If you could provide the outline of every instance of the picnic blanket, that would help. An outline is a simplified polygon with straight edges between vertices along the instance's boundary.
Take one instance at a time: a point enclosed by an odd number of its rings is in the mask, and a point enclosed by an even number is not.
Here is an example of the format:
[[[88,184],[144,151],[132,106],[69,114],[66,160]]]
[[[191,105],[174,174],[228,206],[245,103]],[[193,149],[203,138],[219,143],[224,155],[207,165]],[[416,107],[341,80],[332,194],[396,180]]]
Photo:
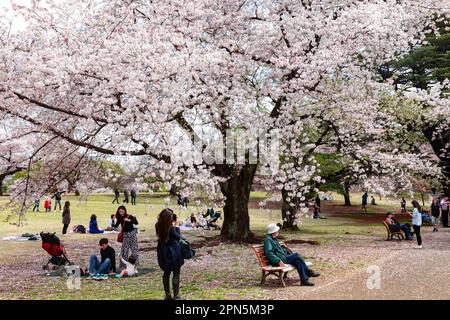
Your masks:
[[[43,276],[58,277],[67,276],[65,269],[66,268],[61,267],[61,268],[44,273],[41,275]],[[151,268],[138,268],[138,274],[132,277],[137,277],[148,274],[154,272],[159,271],[159,269],[149,267]],[[116,279],[113,275],[109,275],[109,279],[118,280],[128,279],[125,277],[121,279]],[[81,279],[87,279],[88,276],[81,276]]]
[[[10,236],[4,237],[0,240],[7,241],[30,241],[28,240],[36,241],[41,239],[39,234],[29,234],[27,233],[20,236]]]
[[[182,225],[183,226],[178,227],[181,229],[179,230],[185,231],[194,230],[194,228]]]

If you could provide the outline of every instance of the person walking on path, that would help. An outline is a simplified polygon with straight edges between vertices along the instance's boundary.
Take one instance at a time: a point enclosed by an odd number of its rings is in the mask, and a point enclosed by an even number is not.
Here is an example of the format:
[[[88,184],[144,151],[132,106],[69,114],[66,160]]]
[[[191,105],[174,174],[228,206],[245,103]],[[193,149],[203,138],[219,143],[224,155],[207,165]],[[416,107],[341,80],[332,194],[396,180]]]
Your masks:
[[[67,232],[67,230],[71,220],[70,209],[70,202],[68,201],[66,201],[64,207],[64,209],[62,215],[62,219],[63,227],[62,234],[66,234]]]
[[[131,194],[131,203],[132,205],[136,205],[136,200],[137,194],[135,189],[133,189],[135,188],[131,189],[130,196]]]
[[[40,198],[38,194],[36,192],[34,195],[34,204],[33,211],[34,213],[36,209],[36,212],[39,212],[40,200]]]
[[[120,193],[117,187],[116,189],[115,187],[114,192],[115,197],[112,203],[114,204],[115,203],[119,204],[119,201]]]
[[[50,196],[47,195],[45,199],[44,205],[45,211],[46,212],[51,212],[51,200]]]
[[[129,194],[127,190],[124,190],[124,197],[125,197],[123,201],[123,203],[129,203]]]
[[[122,244],[120,256],[125,257],[130,257],[129,251],[136,259],[135,265],[138,265],[139,255],[138,243],[137,234],[137,227],[138,223],[137,218],[131,215],[128,215],[125,206],[120,206],[116,213],[116,217],[117,221],[114,227],[116,228],[121,224]],[[121,260],[119,266],[121,268],[125,268],[126,266]]]
[[[362,196],[362,203],[361,214],[364,210],[365,213],[367,213],[367,207],[366,209],[368,199],[368,195],[367,191],[364,191],[363,195]]]
[[[433,227],[433,232],[437,232],[438,231],[438,227],[440,215],[440,204],[436,198],[434,197],[433,196],[432,202],[430,206],[432,222],[434,229]]]
[[[401,213],[406,213],[406,201],[403,196],[400,203],[401,205]]]
[[[449,206],[450,204],[448,196],[444,196],[440,203],[440,214],[443,227],[444,228],[448,228],[449,210]]]
[[[417,247],[415,248],[422,249],[422,240],[420,232],[420,230],[422,223],[422,210],[420,204],[415,200],[413,200],[412,203],[413,207],[413,211],[411,215],[411,213],[408,214],[412,217],[412,223],[414,232],[416,235],[417,243]]]
[[[181,236],[180,229],[174,225],[173,209],[166,208],[160,212],[157,223],[155,225],[156,233],[158,237],[157,253],[158,263],[161,269],[164,271],[163,276],[163,285],[165,293],[165,300],[180,300],[179,290],[180,284],[180,276],[181,268],[185,262],[182,254],[180,242]],[[173,272],[172,284],[173,290],[173,299],[172,297],[170,287],[170,276]]]
[[[59,211],[61,211],[61,206],[62,194],[66,192],[64,191],[57,191],[52,197],[52,199],[55,198],[55,205],[54,210],[55,212],[57,207],[59,204]]]

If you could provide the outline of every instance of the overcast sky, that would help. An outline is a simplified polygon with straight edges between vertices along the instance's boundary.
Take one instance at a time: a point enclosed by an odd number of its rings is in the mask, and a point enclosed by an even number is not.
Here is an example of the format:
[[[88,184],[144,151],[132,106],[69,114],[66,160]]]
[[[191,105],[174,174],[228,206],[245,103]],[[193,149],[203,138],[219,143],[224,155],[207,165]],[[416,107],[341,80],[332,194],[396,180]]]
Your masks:
[[[18,17],[14,17],[12,13],[12,3],[14,3],[20,5],[27,5],[31,3],[31,0],[0,0],[0,10],[3,14],[4,11],[8,12],[11,17],[12,21],[12,27],[11,32],[15,32],[24,28],[25,24],[24,20],[22,18]]]

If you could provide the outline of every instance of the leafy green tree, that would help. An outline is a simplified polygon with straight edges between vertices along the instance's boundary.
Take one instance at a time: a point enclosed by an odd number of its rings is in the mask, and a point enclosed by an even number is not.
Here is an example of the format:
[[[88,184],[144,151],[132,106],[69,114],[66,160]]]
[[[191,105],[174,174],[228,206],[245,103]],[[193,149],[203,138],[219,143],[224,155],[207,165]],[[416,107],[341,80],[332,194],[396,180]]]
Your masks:
[[[381,66],[379,71],[384,81],[391,77],[400,94],[413,89],[429,90],[434,85],[450,78],[450,18],[436,17],[437,25],[437,32],[430,32],[423,46],[413,48],[409,53],[398,60]],[[396,115],[397,120],[402,124],[406,132],[399,132],[399,136],[406,140],[404,145],[413,148],[417,148],[419,142],[424,140],[429,142],[439,162],[444,177],[443,184],[445,194],[450,195],[449,183],[450,179],[450,130],[442,130],[442,124],[449,122],[449,118],[436,112],[432,122],[426,115],[433,111],[432,107],[424,103],[400,99]],[[450,94],[450,89],[442,90],[442,96],[447,98]]]

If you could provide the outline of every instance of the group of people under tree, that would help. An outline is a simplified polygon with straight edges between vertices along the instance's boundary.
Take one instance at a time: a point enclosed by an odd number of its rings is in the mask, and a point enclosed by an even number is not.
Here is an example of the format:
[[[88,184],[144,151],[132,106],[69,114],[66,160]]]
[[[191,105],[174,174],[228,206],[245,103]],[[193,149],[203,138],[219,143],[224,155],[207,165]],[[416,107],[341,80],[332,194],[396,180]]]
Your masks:
[[[131,203],[132,205],[136,205],[137,193],[135,189],[133,188],[132,188],[129,193],[126,189],[122,192],[124,193],[124,198],[123,203],[129,203],[129,199],[131,195]],[[120,192],[118,188],[115,188],[114,191],[114,195],[115,197],[113,201],[112,200],[113,205],[115,203],[119,204],[119,202]]]
[[[61,191],[57,190],[51,197],[48,194],[45,198],[44,205],[45,212],[51,212],[52,206],[51,199],[55,199],[55,203],[54,210],[55,212],[59,206],[59,211],[63,210],[62,209],[62,195],[67,191]],[[33,207],[32,211],[35,212],[39,212],[40,210],[40,197],[38,193],[35,193],[34,196]]]
[[[391,232],[398,232],[403,231],[405,235],[405,239],[413,240],[413,234],[416,234],[417,244],[417,248],[422,248],[421,228],[423,221],[429,220],[433,226],[433,232],[438,232],[439,221],[441,221],[443,228],[448,228],[448,224],[449,208],[450,202],[448,197],[445,196],[440,199],[433,197],[430,207],[430,211],[426,212],[420,205],[418,201],[414,200],[411,203],[413,207],[412,213],[406,210],[406,202],[403,196],[400,204],[402,208],[401,212],[409,215],[412,219],[412,225],[413,231],[411,231],[411,226],[409,223],[401,224],[394,218],[394,214],[391,212],[386,214],[385,220]]]
[[[126,276],[132,276],[138,274],[139,252],[138,247],[137,230],[138,222],[135,216],[128,214],[125,206],[120,206],[112,219],[113,223],[111,225],[112,227],[117,228],[121,225],[121,230],[117,237],[117,241],[122,244],[120,253],[119,268],[122,268],[121,272],[116,274],[116,258],[115,251],[109,244],[108,239],[102,238],[99,243],[100,249],[100,259],[95,255],[91,255],[89,263],[89,269],[85,272],[88,276],[89,279],[97,279],[95,280],[108,279],[108,273],[114,273],[116,278],[120,278]],[[93,224],[96,223],[96,218],[94,214],[91,218],[90,228],[93,228]]]

